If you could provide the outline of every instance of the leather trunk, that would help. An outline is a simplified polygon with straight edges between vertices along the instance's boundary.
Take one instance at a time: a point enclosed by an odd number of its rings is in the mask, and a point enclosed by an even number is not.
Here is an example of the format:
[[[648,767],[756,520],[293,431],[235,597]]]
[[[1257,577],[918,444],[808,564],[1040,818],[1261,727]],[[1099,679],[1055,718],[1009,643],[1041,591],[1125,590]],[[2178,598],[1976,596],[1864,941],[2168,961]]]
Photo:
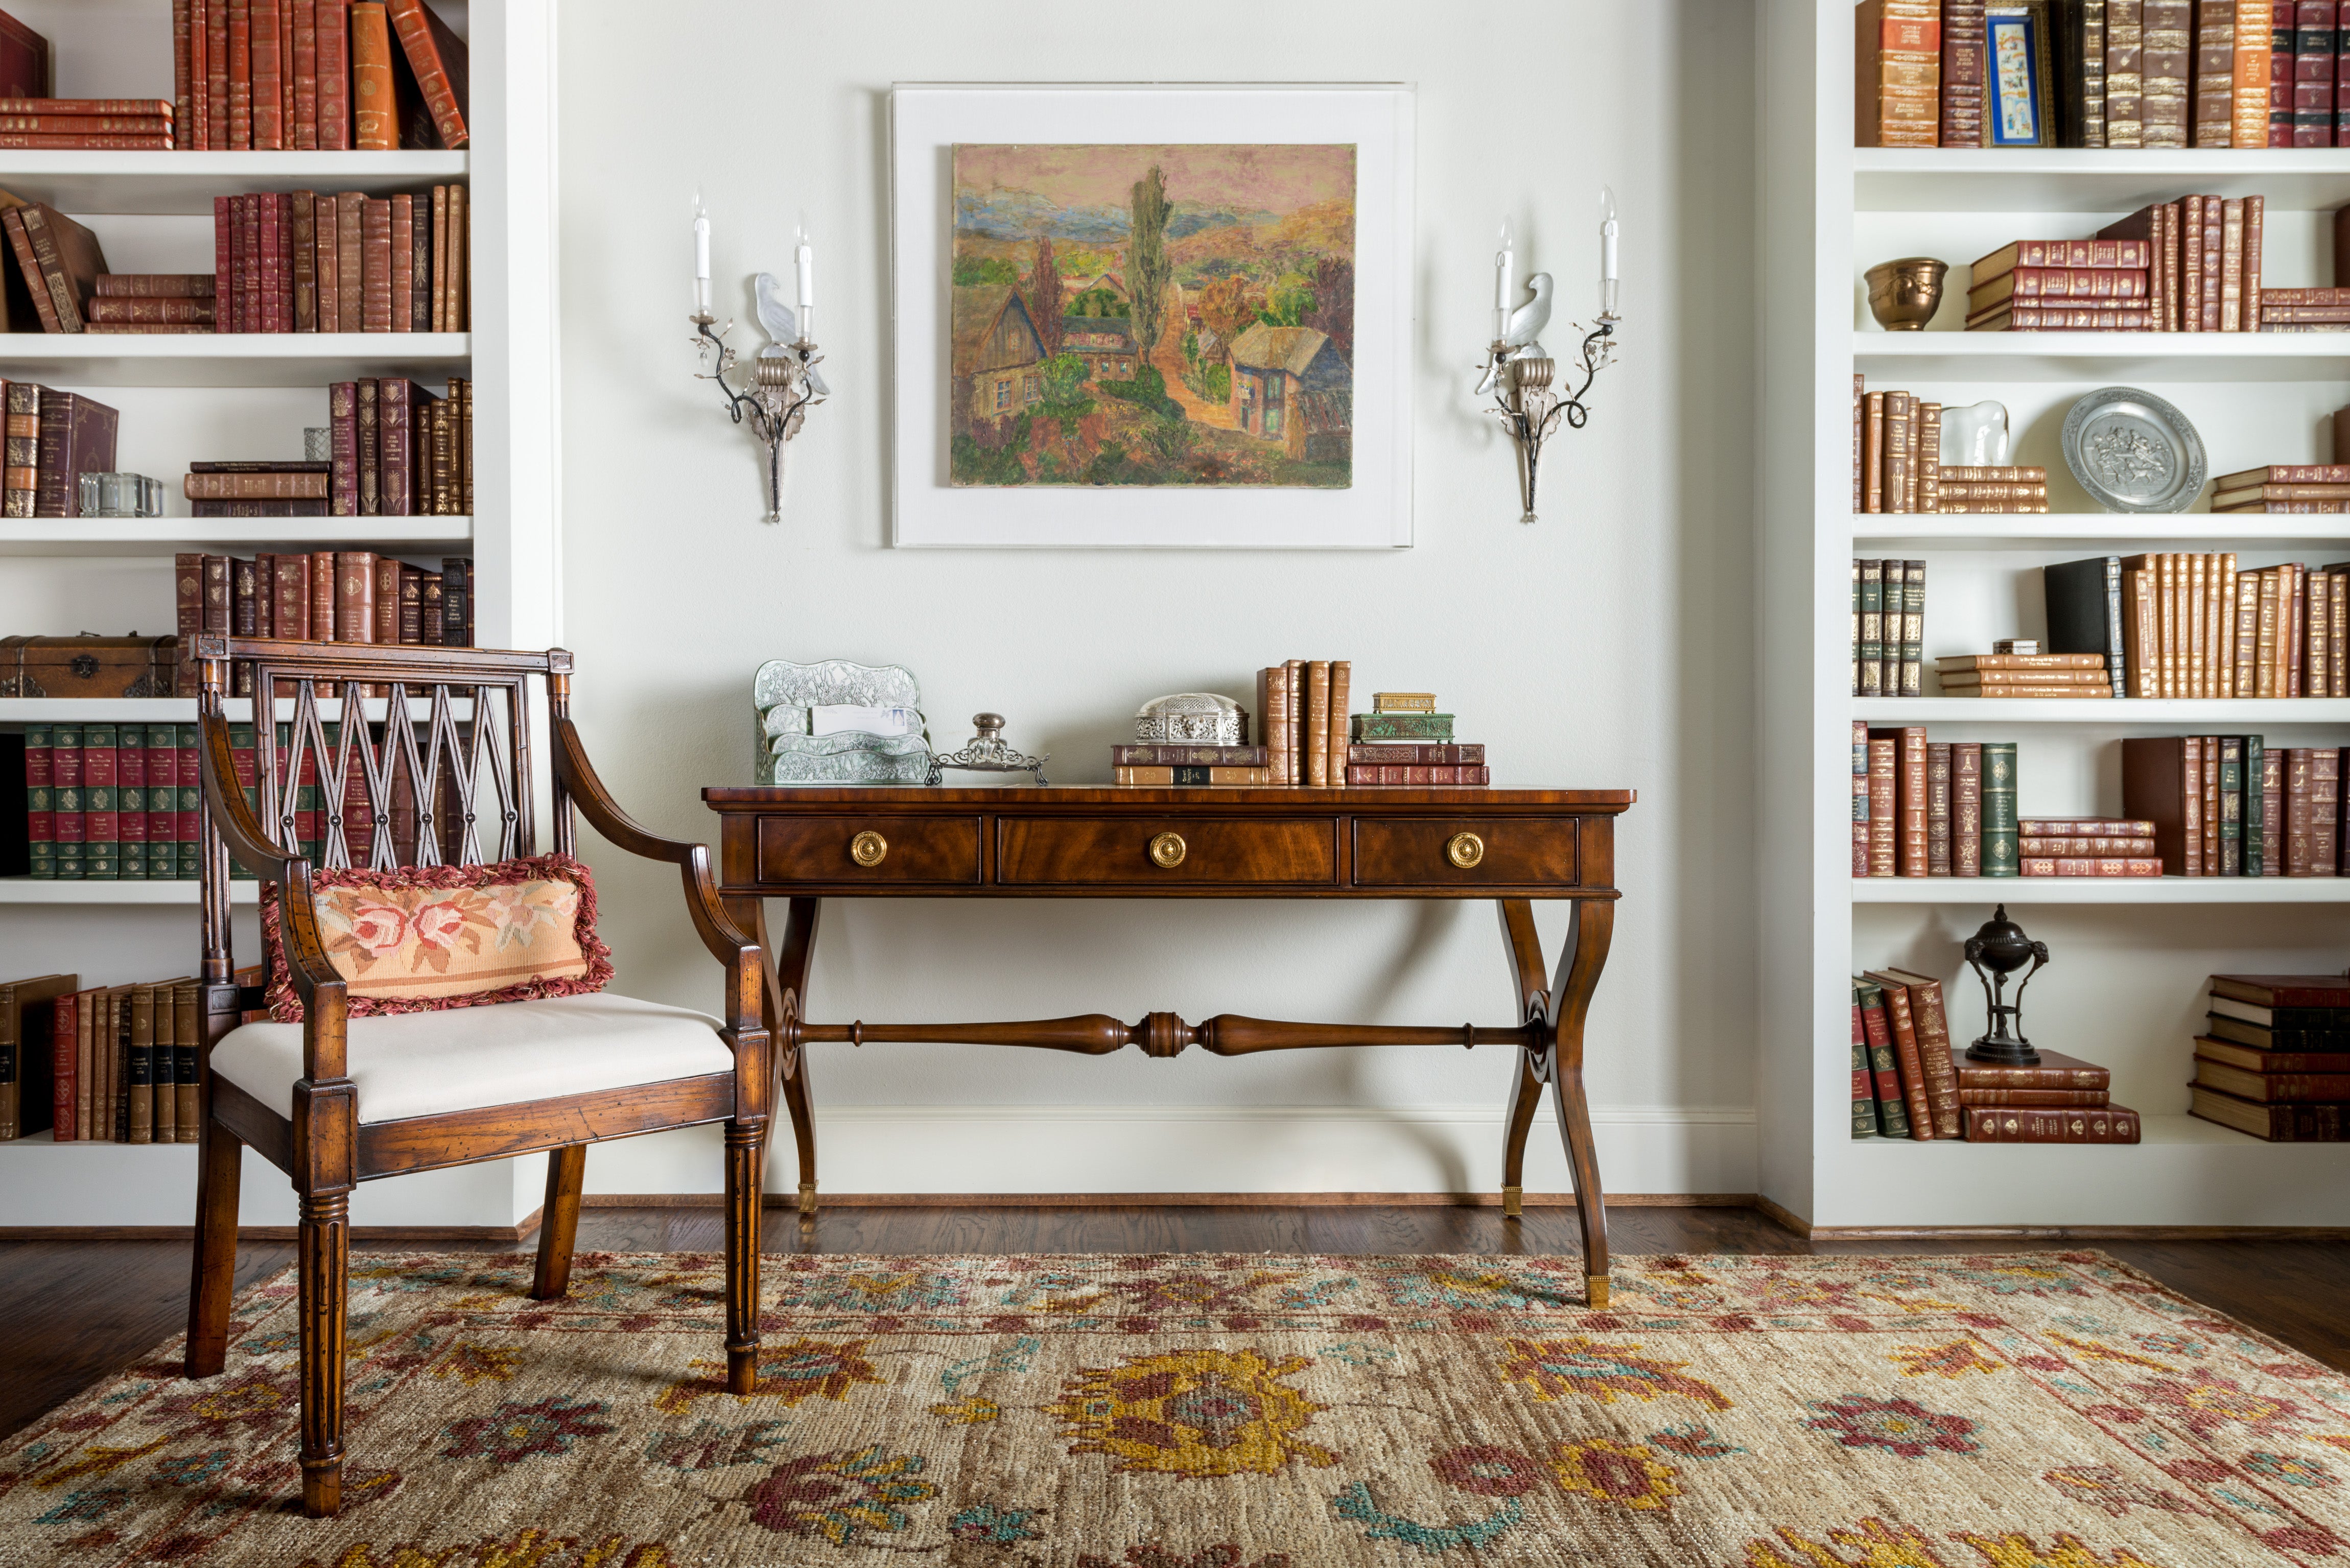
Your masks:
[[[131,636],[11,637],[0,639],[0,698],[151,698],[173,696],[177,638]]]

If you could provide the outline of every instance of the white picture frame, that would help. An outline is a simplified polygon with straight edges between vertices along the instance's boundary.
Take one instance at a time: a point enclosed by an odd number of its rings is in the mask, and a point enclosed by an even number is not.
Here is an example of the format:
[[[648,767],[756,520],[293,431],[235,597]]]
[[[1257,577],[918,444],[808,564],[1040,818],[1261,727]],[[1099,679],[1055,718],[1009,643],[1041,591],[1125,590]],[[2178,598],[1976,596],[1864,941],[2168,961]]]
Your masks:
[[[899,547],[1397,548],[1411,545],[1413,92],[1397,83],[1231,86],[896,84],[892,89],[890,168],[893,396],[892,543]],[[953,215],[952,148],[959,143],[1351,143],[1357,150],[1355,344],[1351,483],[1344,488],[1162,486],[956,486],[949,483],[950,306]]]

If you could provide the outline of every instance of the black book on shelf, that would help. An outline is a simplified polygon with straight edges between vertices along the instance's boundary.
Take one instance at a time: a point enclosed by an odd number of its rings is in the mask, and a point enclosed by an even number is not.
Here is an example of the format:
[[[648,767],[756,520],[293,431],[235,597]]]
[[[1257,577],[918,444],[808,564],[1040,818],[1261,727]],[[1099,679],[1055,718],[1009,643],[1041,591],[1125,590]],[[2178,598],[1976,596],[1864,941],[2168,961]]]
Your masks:
[[[2102,556],[2049,566],[2043,568],[2046,634],[2043,651],[2054,653],[2095,653],[2106,656],[2113,695],[2117,698],[2126,695],[2119,556]]]
[[[0,877],[25,877],[30,874],[28,795],[25,762],[26,743],[23,733],[0,733]]]

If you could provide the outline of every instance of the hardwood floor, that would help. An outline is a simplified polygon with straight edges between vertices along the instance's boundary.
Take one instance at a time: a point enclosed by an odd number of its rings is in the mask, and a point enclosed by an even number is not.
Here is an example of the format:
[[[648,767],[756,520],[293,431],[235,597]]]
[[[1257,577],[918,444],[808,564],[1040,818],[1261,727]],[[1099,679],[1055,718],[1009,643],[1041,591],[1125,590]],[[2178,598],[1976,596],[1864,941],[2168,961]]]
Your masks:
[[[1365,1205],[1294,1209],[1251,1207],[832,1207],[820,1215],[811,1243],[789,1210],[768,1210],[765,1250],[913,1254],[1031,1252],[1289,1251],[1321,1253],[1574,1253],[1578,1235],[1573,1209],[1536,1209],[1513,1226],[1492,1209]],[[1752,1209],[1631,1207],[1610,1210],[1611,1249],[1617,1257],[1673,1252],[1876,1254],[2099,1250],[2343,1371],[2350,1366],[2350,1247],[2328,1241],[2097,1241],[1937,1239],[1808,1241]],[[0,1241],[0,1436],[125,1366],[183,1328],[190,1249],[185,1241]],[[581,1214],[580,1251],[720,1251],[720,1208],[591,1208]],[[249,1242],[239,1249],[239,1289],[292,1262],[289,1242]],[[511,1251],[507,1242],[358,1243],[360,1251]]]

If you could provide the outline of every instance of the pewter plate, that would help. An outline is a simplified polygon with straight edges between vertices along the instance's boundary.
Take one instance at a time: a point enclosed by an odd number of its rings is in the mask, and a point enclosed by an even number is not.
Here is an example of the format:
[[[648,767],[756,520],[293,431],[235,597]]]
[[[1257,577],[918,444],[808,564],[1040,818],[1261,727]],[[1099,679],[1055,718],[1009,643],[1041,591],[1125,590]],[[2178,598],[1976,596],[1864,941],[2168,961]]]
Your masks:
[[[2181,513],[2198,497],[2207,477],[2208,460],[2198,432],[2178,408],[2150,393],[2128,387],[2108,387],[2080,399],[2067,413],[2062,431],[2062,449],[2071,473],[2092,498],[2106,510],[2131,513]]]

